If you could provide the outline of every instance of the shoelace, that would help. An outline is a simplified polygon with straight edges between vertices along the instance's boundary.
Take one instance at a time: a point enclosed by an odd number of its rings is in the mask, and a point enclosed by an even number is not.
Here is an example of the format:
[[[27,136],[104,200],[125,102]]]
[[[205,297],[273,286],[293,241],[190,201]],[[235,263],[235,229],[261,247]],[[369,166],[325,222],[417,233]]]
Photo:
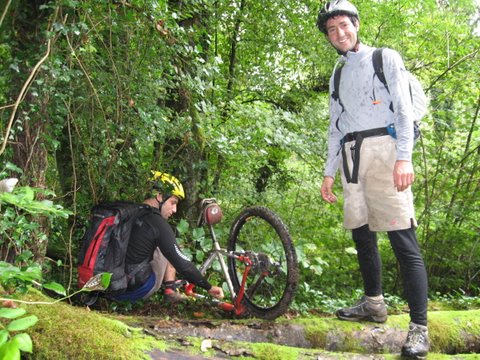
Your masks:
[[[424,342],[425,342],[425,338],[423,330],[416,327],[413,327],[409,332],[407,340],[407,343],[411,345],[412,347]]]
[[[364,305],[369,303],[373,305],[378,305],[373,302],[374,301],[369,300],[365,297],[360,298],[357,302],[353,304],[352,309],[362,307]]]
[[[366,304],[368,300],[366,298],[363,298],[359,299],[356,303],[355,302],[351,308],[353,309],[361,307],[365,304]]]

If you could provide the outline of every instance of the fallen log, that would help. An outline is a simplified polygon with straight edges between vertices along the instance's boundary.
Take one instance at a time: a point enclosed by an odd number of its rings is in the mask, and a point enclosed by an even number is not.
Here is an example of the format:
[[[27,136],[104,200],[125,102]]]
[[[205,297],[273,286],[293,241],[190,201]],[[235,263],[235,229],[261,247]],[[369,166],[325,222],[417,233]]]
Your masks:
[[[399,353],[406,338],[409,319],[408,315],[393,315],[383,324],[350,322],[342,321],[332,317],[324,318],[315,317],[292,319],[278,319],[274,322],[262,321],[256,319],[238,322],[234,321],[208,320],[162,320],[153,325],[154,333],[177,337],[190,336],[209,339],[254,342],[264,342],[301,348],[320,349],[332,352],[343,352],[365,354],[386,354]],[[480,353],[480,310],[471,310],[467,311],[437,311],[429,313],[429,332],[432,352],[450,354]]]

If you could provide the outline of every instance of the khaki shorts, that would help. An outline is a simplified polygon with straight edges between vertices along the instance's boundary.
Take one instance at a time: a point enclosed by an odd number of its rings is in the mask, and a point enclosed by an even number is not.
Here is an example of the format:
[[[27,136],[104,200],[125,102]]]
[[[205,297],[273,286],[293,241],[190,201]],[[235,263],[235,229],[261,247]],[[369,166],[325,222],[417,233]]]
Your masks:
[[[156,278],[155,283],[151,290],[142,298],[146,299],[153,295],[157,291],[158,291],[162,284],[167,266],[168,265],[168,261],[161,252],[159,248],[157,247],[154,252],[153,259],[150,263],[152,270],[155,274]]]
[[[393,171],[396,160],[396,141],[390,136],[366,137],[361,147],[358,184],[347,183],[341,165],[342,181],[344,193],[344,228],[349,229],[354,229],[368,224],[371,231],[391,231],[407,229],[417,225],[415,217],[411,187],[401,192],[396,191],[393,181]],[[348,166],[351,173],[353,167],[350,147],[356,143],[352,141],[345,144]]]

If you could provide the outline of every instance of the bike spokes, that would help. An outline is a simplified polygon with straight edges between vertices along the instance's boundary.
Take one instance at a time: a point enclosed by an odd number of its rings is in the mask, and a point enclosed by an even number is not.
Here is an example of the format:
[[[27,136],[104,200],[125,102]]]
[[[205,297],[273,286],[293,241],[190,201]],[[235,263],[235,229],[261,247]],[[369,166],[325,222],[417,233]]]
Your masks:
[[[250,312],[258,316],[269,318],[274,318],[285,312],[292,300],[294,291],[298,281],[298,272],[295,253],[287,230],[278,217],[266,208],[256,207],[248,209],[238,217],[231,231],[229,249],[239,253],[244,253],[251,261],[251,267],[245,285],[245,304]],[[237,261],[230,259],[229,264],[229,269],[233,284],[237,289],[240,287],[244,266]]]

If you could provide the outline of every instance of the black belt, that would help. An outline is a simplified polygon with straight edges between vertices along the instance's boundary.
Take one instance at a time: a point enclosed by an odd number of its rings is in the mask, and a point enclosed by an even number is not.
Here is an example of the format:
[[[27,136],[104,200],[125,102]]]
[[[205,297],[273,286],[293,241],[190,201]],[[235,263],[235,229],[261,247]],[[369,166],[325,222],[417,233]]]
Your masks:
[[[386,127],[372,129],[356,132],[348,133],[341,139],[340,143],[342,148],[343,166],[344,173],[347,183],[358,183],[358,177],[360,158],[360,151],[363,139],[369,137],[389,135],[390,134]],[[346,142],[356,141],[355,143],[350,149],[352,153],[353,166],[352,175],[350,173],[346,156],[345,146]]]

